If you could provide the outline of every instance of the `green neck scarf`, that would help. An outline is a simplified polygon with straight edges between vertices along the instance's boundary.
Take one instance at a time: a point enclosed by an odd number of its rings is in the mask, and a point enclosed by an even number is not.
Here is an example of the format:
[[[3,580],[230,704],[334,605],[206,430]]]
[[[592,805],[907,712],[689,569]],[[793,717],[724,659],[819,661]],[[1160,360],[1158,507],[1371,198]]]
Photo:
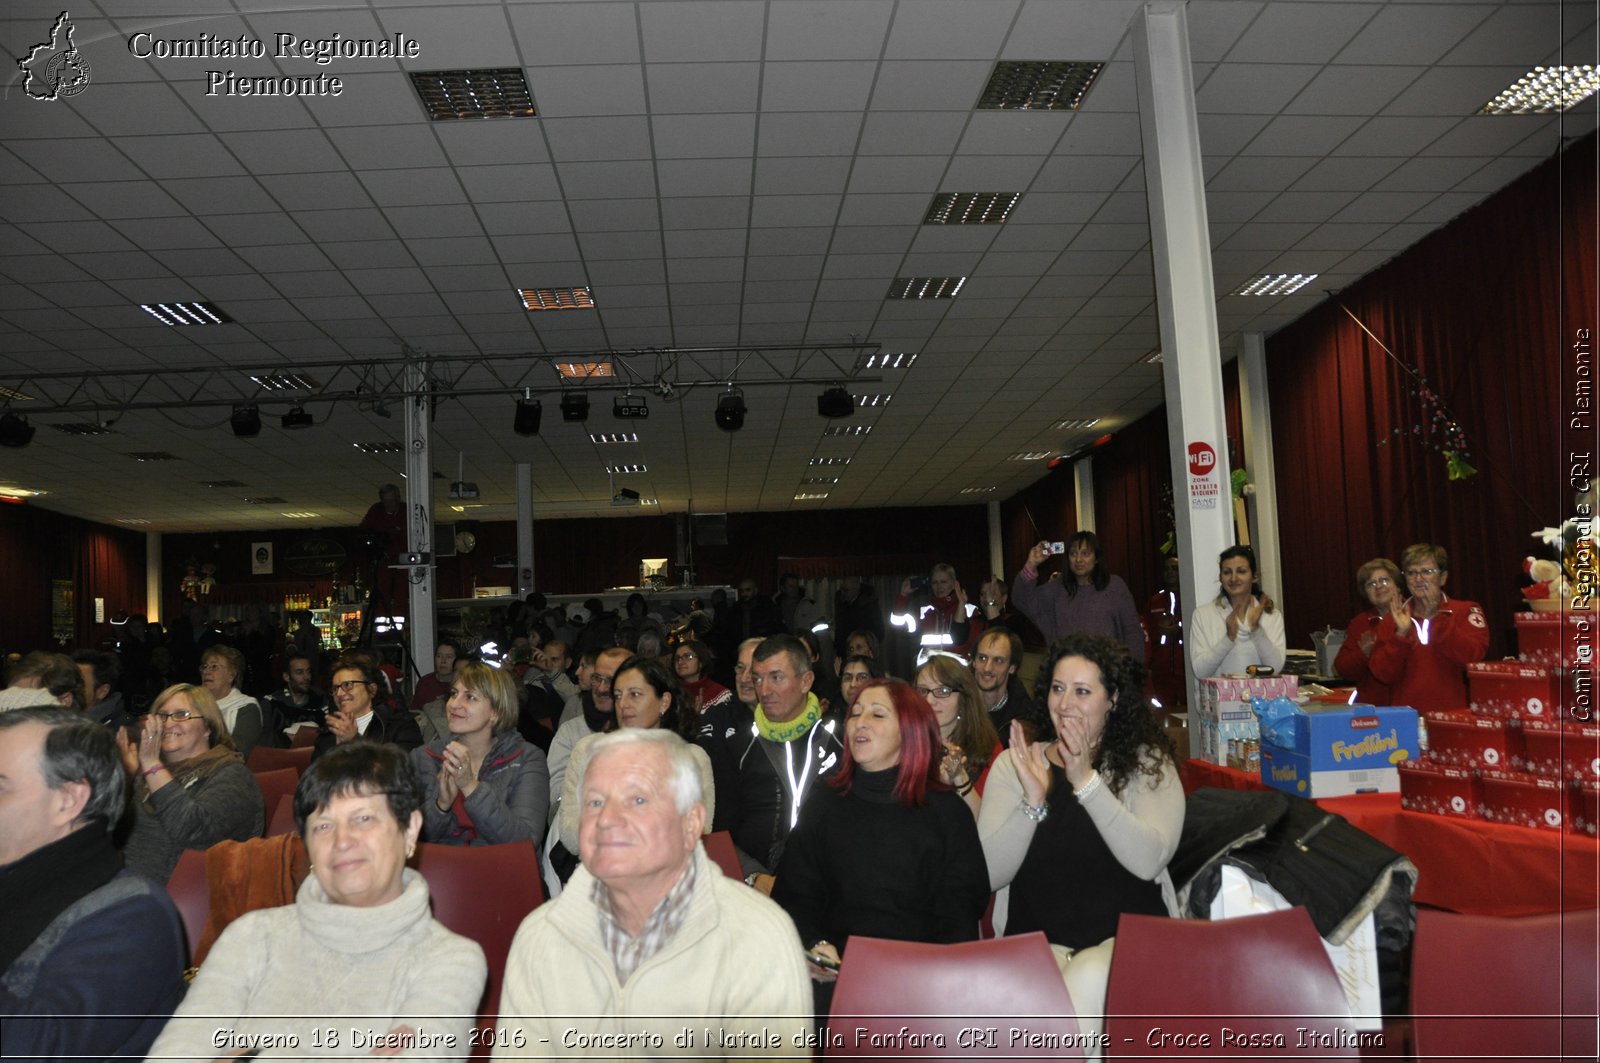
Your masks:
[[[764,711],[764,707],[758,704],[755,711],[755,721],[759,736],[768,741],[781,744],[790,742],[808,733],[821,717],[821,706],[815,693],[808,692],[805,708],[798,716],[791,720],[780,723],[775,723],[769,720]]]

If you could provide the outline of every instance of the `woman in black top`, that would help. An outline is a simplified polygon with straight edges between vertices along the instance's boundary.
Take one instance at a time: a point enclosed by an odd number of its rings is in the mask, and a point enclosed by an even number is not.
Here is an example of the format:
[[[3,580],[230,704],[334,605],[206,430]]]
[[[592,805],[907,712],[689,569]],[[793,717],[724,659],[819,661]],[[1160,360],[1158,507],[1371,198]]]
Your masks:
[[[810,955],[836,966],[852,935],[940,943],[974,940],[989,896],[988,874],[973,817],[961,798],[938,777],[942,746],[937,721],[926,701],[902,680],[874,680],[861,687],[849,708],[843,766],[828,784],[814,788],[789,839],[777,872],[772,898],[789,912]]]

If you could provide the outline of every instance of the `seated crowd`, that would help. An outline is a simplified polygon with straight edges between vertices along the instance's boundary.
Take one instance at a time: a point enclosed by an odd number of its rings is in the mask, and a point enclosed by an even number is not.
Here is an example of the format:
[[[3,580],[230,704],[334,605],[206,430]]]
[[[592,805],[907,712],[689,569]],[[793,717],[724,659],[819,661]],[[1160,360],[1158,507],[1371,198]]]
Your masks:
[[[1187,626],[1190,667],[1205,675],[1284,665],[1282,616],[1260,586],[1248,546],[1222,552],[1216,598],[1179,620],[1174,579],[1142,617],[1123,581],[1106,570],[1095,535],[1081,532],[1061,551],[1040,542],[1010,585],[991,578],[973,604],[947,564],[903,586],[889,618],[915,661],[898,669],[885,655],[883,618],[870,584],[848,579],[835,601],[835,619],[861,625],[817,639],[818,608],[790,578],[773,600],[742,580],[736,602],[713,600],[674,628],[632,600],[621,618],[592,601],[581,624],[541,605],[500,618],[507,660],[490,664],[443,639],[407,703],[384,664],[357,652],[325,664],[321,647],[289,643],[264,665],[224,640],[191,652],[198,684],[178,681],[151,692],[148,645],[128,653],[30,654],[13,666],[0,703],[0,973],[7,1054],[213,1058],[292,1035],[305,1047],[334,1019],[357,1018],[397,1044],[455,1045],[425,1054],[462,1058],[487,973],[483,949],[432,919],[427,881],[408,866],[419,840],[452,847],[532,842],[542,858],[546,902],[515,933],[501,991],[496,1055],[547,1054],[569,1016],[601,1016],[594,1035],[667,1040],[683,1026],[662,1016],[717,1016],[728,1031],[782,1031],[785,1047],[829,1010],[832,982],[854,935],[948,944],[977,939],[988,909],[999,933],[1044,932],[1086,1029],[1096,1029],[1121,914],[1179,914],[1169,872],[1186,811],[1176,752],[1150,699],[1146,662]],[[1419,708],[1488,643],[1481,609],[1443,596],[1449,561],[1444,548],[1423,544],[1362,566],[1356,582],[1372,608],[1354,621],[1338,667],[1388,703],[1411,696]],[[290,904],[246,913],[221,932],[185,993],[183,931],[164,886],[184,851],[261,837],[274,817],[249,766],[252,749],[307,747],[291,815],[311,865]],[[1051,640],[1031,691],[1018,677],[1024,642],[1007,619],[1021,616]],[[726,830],[743,883],[710,860],[700,839]],[[1062,577],[1040,579],[1055,552],[1066,555]]]

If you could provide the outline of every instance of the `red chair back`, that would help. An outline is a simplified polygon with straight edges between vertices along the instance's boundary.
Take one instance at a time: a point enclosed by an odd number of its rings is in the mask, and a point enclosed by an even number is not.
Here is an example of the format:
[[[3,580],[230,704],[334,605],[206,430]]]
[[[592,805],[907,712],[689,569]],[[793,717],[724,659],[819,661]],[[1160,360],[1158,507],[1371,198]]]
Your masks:
[[[297,777],[308,769],[315,749],[309,746],[285,749],[258,745],[251,751],[247,760],[247,767],[256,774],[288,768],[294,769]]]
[[[483,949],[489,970],[479,1015],[479,1028],[492,1024],[498,1012],[498,1000],[512,938],[525,917],[545,901],[538,854],[531,841],[474,847],[420,843],[414,865],[429,883],[434,918],[452,931],[476,941]],[[485,1046],[473,1056],[486,1057],[489,1048]]]
[[[268,821],[265,836],[270,837],[279,835],[296,833],[296,826],[293,811],[293,802],[294,796],[292,792],[281,796]]]
[[[263,796],[265,813],[276,818],[276,812],[282,800],[287,797],[291,802],[299,780],[299,773],[292,768],[286,767],[275,770],[254,772],[254,776]],[[279,832],[271,830],[269,823],[264,822],[264,836]],[[291,814],[290,829],[293,830]]]
[[[702,844],[708,857],[729,877],[743,881],[745,876],[729,831],[721,831],[705,835],[702,839]]]
[[[1358,1057],[1348,1002],[1320,938],[1304,908],[1215,921],[1122,915],[1116,936],[1105,1006],[1109,1054],[1150,1058],[1254,1057],[1282,1059],[1294,1054],[1302,1026],[1316,1033],[1317,1059]],[[1223,1029],[1259,1036],[1261,1043],[1243,1043],[1228,1038]],[[1152,1031],[1159,1029],[1163,1037],[1152,1041]]]
[[[969,1053],[977,1057],[1083,1059],[1076,1013],[1045,935],[1034,933],[985,941],[939,945],[861,937],[850,937],[833,997],[826,1053],[851,1058],[901,1056],[953,1059]],[[916,1034],[942,1034],[948,1047],[934,1051],[897,1036],[903,1027]],[[1021,1025],[1044,1038],[1013,1043],[1008,1030]],[[1025,1025],[1014,1016],[1029,1016]]]
[[[205,854],[203,850],[184,849],[165,887],[179,914],[186,937],[186,957],[192,964],[195,948],[199,943],[209,914],[210,906]]]
[[[1600,1012],[1600,956],[1600,913],[1592,909],[1519,918],[1467,915],[1435,910],[1419,910],[1412,954],[1412,1039],[1417,1058],[1438,1061],[1528,1058],[1595,1059],[1597,1052],[1597,1016]]]

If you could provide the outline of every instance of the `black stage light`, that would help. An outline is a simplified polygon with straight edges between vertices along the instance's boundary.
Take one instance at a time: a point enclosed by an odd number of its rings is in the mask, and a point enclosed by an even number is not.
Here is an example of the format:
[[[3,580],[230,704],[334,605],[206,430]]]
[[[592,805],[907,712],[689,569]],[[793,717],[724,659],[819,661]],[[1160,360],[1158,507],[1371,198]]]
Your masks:
[[[281,427],[287,430],[294,429],[301,429],[311,427],[314,423],[312,416],[302,406],[297,404],[281,416]]]
[[[240,438],[251,438],[256,436],[261,432],[262,424],[258,408],[254,405],[242,405],[233,407],[230,421],[233,434]]]
[[[741,390],[731,388],[719,397],[714,416],[716,425],[724,431],[733,432],[740,430],[744,425],[747,409]]]
[[[845,388],[836,386],[825,390],[817,399],[817,410],[819,415],[830,418],[841,418],[851,416],[855,408],[854,400]]]
[[[12,412],[6,412],[0,419],[0,446],[18,448],[26,446],[33,438],[36,430],[34,426],[30,425],[25,417]]]
[[[535,436],[539,433],[542,413],[542,405],[540,400],[528,398],[517,399],[514,423],[514,431],[521,436]]]
[[[590,403],[587,395],[580,391],[567,391],[562,394],[560,406],[564,422],[586,421],[589,414]]]

